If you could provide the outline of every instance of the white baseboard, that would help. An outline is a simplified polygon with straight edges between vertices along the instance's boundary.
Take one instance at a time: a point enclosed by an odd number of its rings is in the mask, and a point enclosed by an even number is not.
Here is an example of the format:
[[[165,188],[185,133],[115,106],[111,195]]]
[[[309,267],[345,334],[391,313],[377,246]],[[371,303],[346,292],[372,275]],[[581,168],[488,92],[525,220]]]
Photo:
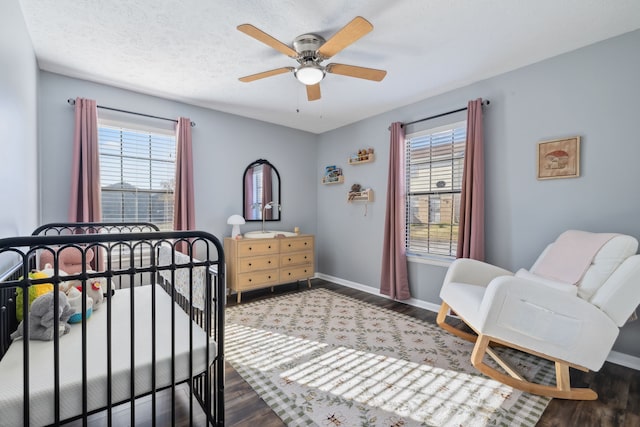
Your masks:
[[[316,272],[315,277],[371,294],[380,296],[391,300],[391,298],[380,293],[379,290],[359,283]],[[612,350],[606,360],[611,363],[612,363],[640,371],[640,357],[638,357]],[[425,309],[437,313],[439,310],[440,306],[436,304],[412,298],[411,299],[398,301],[413,306]]]
[[[637,370],[640,370],[640,357],[633,356],[613,350],[609,354],[607,358],[608,362],[616,364]]]
[[[386,295],[381,294],[379,290],[371,287],[354,282],[321,273],[316,273],[315,277],[325,280],[348,287],[388,299],[393,299]],[[441,306],[413,298],[406,300],[398,300],[398,302],[405,303],[409,305],[425,309],[437,313]]]

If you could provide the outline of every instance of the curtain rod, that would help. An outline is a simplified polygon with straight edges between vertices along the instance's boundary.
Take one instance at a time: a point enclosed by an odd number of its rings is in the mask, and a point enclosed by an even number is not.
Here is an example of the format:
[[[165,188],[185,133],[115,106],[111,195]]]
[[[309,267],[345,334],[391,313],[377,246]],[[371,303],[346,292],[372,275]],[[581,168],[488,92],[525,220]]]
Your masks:
[[[97,108],[113,111],[136,115],[157,119],[175,122],[173,123],[178,123],[178,120],[167,118],[135,112],[119,109],[98,105],[97,104]],[[66,101],[71,105],[75,105],[75,99],[70,98]],[[195,122],[191,121],[190,123],[192,128],[196,126]]]
[[[410,122],[406,123],[402,123],[402,126],[406,126],[417,123],[437,118],[452,114],[459,112],[465,111],[469,108],[466,107],[454,110],[424,118]],[[490,100],[486,100],[482,102],[482,106],[485,106],[490,104]]]

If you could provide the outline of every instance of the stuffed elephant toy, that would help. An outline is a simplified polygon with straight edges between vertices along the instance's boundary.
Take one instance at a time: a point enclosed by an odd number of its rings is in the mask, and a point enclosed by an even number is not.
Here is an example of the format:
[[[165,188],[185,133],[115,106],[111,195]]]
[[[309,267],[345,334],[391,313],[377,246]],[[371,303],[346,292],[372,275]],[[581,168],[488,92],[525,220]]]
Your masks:
[[[40,296],[33,301],[29,313],[29,334],[31,340],[41,340],[45,341],[54,339],[54,293],[51,292]],[[58,334],[62,336],[70,331],[70,326],[67,322],[74,312],[69,303],[67,297],[63,292],[59,292],[59,329]],[[11,334],[11,338],[15,339],[23,336],[23,329],[24,319],[18,326],[17,330]]]

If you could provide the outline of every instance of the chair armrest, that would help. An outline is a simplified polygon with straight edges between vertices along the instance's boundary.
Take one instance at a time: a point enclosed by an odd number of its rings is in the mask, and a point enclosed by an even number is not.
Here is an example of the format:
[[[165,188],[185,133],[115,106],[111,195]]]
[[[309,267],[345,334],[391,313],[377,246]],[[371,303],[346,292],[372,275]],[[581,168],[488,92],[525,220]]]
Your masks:
[[[634,255],[627,258],[612,274],[591,298],[591,303],[603,310],[618,326],[622,326],[640,303],[640,255]]]
[[[476,326],[479,332],[517,345],[597,371],[605,360],[618,334],[619,330],[615,323],[599,308],[577,296],[523,278],[502,276],[495,279],[488,286],[484,294]]]
[[[480,286],[487,286],[494,278],[501,276],[513,276],[512,272],[508,270],[480,261],[467,258],[458,258],[450,265],[444,280],[444,287],[447,283],[454,282],[465,283]]]
[[[504,304],[505,299],[521,301],[534,305],[550,313],[555,313],[574,318],[592,315],[601,311],[592,304],[575,295],[550,287],[543,283],[516,276],[501,276],[491,281],[484,294],[481,309],[487,318],[500,310],[500,305]]]

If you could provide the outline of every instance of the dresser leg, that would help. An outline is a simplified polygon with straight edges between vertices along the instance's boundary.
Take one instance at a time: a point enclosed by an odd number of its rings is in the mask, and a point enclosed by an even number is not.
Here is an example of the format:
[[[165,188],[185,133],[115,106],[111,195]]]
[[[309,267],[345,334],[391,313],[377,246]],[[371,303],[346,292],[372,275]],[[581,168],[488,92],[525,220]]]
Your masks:
[[[311,285],[310,278],[307,279],[308,288],[311,288]]]
[[[239,291],[237,291],[237,303],[239,304],[241,301],[241,292]]]

